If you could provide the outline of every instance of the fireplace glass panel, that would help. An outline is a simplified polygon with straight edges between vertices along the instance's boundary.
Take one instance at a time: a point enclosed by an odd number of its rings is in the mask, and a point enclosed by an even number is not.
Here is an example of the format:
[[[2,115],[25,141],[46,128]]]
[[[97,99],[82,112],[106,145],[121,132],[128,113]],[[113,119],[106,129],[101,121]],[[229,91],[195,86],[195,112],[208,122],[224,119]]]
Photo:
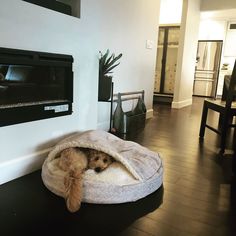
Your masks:
[[[66,72],[67,67],[47,66],[39,66],[17,65],[12,65],[0,64],[0,107],[9,105],[16,106],[22,103],[32,103],[43,102],[47,103],[51,100],[55,101],[56,100],[61,101],[66,100],[66,88],[65,84]]]
[[[3,126],[38,120],[51,118],[68,115],[72,115],[73,91],[73,70],[72,72],[73,59],[72,55],[59,54],[24,50],[5,48],[0,48],[0,127]]]

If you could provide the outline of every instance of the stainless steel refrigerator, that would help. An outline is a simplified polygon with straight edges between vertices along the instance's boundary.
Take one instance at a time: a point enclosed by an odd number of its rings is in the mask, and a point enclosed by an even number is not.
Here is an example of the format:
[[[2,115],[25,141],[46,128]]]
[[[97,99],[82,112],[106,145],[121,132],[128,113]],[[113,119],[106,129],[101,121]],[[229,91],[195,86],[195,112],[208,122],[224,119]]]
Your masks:
[[[213,40],[211,41],[207,40],[205,41],[202,40],[198,41],[198,47],[196,61],[194,80],[193,93],[193,95],[209,97],[216,97],[216,93],[219,73],[222,48],[223,41],[219,40]]]

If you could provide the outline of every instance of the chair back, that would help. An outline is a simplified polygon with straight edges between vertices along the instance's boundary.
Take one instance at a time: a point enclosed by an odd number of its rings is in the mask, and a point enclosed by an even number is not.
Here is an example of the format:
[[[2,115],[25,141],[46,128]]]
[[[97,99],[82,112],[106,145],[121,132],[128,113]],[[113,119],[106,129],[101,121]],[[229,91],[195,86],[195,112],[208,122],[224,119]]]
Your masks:
[[[233,101],[236,96],[236,59],[234,65],[234,66],[230,80],[229,85],[227,89],[228,90],[226,98],[226,108],[230,108],[231,106],[232,101]]]

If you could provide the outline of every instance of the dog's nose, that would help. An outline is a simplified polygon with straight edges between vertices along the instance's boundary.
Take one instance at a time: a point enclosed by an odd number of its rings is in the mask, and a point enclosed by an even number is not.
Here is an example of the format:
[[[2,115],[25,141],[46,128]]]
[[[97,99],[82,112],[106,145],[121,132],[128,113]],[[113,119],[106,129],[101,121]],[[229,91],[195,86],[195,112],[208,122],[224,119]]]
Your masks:
[[[95,171],[99,173],[101,170],[101,168],[100,167],[96,167],[95,170]]]

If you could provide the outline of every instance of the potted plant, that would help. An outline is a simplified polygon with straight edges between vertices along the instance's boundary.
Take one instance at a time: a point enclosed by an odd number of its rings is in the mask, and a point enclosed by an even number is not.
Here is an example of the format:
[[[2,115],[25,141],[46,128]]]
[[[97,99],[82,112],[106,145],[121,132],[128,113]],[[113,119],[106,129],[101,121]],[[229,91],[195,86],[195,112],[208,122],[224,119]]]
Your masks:
[[[110,56],[110,52],[108,48],[105,54],[103,54],[100,50],[99,67],[99,77],[98,96],[98,100],[101,101],[107,101],[109,100],[111,96],[112,78],[112,70],[120,64],[118,61],[122,56],[121,52],[117,57],[113,52]]]

